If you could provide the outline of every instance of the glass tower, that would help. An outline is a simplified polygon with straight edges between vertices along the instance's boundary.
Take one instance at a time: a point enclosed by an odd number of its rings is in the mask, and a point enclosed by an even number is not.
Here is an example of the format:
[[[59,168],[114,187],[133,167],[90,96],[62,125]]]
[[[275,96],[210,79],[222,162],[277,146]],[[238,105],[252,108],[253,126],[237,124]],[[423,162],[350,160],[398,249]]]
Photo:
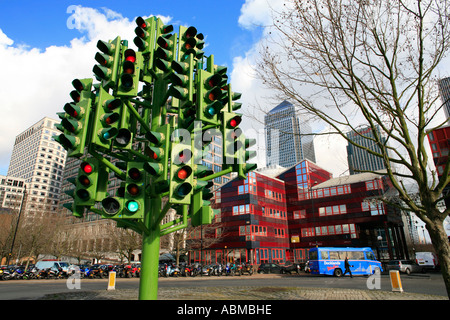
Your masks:
[[[265,118],[265,127],[267,151],[266,158],[266,165],[277,165],[288,168],[296,164],[304,159],[308,159],[313,162],[316,162],[313,140],[313,135],[311,135],[311,129],[308,123],[302,120],[296,113],[294,106],[289,101],[284,101],[268,112]]]

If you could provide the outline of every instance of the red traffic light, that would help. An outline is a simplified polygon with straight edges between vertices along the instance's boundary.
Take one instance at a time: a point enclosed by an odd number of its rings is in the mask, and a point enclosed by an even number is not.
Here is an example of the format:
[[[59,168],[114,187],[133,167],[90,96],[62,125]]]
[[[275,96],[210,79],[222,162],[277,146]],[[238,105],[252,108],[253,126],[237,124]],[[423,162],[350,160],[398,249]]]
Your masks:
[[[188,178],[191,174],[192,172],[192,168],[187,166],[184,166],[178,170],[176,174],[177,174],[177,178],[180,180],[184,180]]]
[[[192,38],[195,37],[197,33],[197,29],[195,27],[191,26],[188,28],[187,29],[185,33],[184,32],[184,37],[190,39],[188,38]]]
[[[228,124],[231,128],[235,128],[240,124],[242,119],[241,118],[240,116],[237,116],[233,117],[233,118],[229,120]]]
[[[136,54],[134,50],[132,49],[127,49],[124,53],[125,61],[129,61],[133,63],[136,61]]]
[[[91,183],[90,179],[85,175],[81,175],[78,179],[78,180],[80,183],[82,185],[86,187],[90,185]]]
[[[133,196],[137,196],[140,192],[140,191],[139,187],[135,184],[131,184],[127,185],[127,190],[129,194]]]
[[[135,21],[138,26],[144,29],[147,28],[147,24],[145,20],[141,17],[138,17]]]
[[[142,175],[141,174],[140,170],[137,168],[132,168],[128,171],[128,175],[132,180],[136,181],[140,180]]]
[[[122,104],[121,100],[119,99],[114,99],[106,101],[106,105],[107,109],[112,111],[113,110],[121,106]]]
[[[93,172],[93,167],[90,163],[86,162],[82,162],[81,164],[81,168],[84,173],[89,174]]]
[[[73,87],[78,91],[81,91],[85,89],[85,88],[82,82],[78,79],[74,79],[72,82]]]
[[[183,149],[178,155],[177,159],[174,160],[175,164],[186,164],[191,159],[192,155],[192,153],[190,149]]]

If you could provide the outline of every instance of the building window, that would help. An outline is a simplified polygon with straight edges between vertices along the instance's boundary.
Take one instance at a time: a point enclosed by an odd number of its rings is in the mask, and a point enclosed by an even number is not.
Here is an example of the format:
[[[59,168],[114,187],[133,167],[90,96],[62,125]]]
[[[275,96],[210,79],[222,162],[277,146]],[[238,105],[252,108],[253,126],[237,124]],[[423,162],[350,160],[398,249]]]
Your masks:
[[[319,210],[319,216],[328,216],[332,215],[345,214],[347,213],[346,206],[344,203],[343,205],[339,205],[324,207],[320,207]]]
[[[381,181],[377,179],[376,180],[368,181],[366,183],[366,190],[374,190],[381,189]]]
[[[344,224],[340,225],[331,225],[325,226],[315,227],[315,229],[311,228],[303,228],[301,229],[301,233],[302,237],[322,236],[335,235],[346,234],[350,234],[351,238],[357,238],[356,226],[353,224]]]
[[[300,210],[293,211],[293,219],[302,219],[306,218],[306,210],[304,209]]]
[[[249,193],[252,194],[256,194],[256,175],[254,172],[250,172],[247,176],[247,179],[244,180],[244,184],[240,186],[238,186],[238,194],[245,194]]]
[[[253,214],[253,212],[254,206],[251,204],[245,204],[247,205],[233,206],[233,215],[251,214]]]
[[[383,215],[385,214],[384,205],[383,203],[375,203],[367,202],[363,202],[361,203],[362,211],[370,211],[370,212],[372,216],[379,215]]]
[[[287,215],[286,211],[275,208],[270,208],[266,207],[262,210],[263,216],[272,218],[281,219],[287,219]]]
[[[275,228],[275,237],[282,238],[286,237],[285,236],[285,229],[279,228]]]

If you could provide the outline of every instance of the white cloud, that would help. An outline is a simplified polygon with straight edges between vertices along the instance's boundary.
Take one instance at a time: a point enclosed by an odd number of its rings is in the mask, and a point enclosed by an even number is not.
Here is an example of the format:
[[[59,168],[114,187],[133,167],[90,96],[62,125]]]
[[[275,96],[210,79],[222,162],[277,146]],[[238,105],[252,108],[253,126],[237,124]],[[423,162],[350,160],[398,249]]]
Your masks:
[[[0,174],[6,174],[15,138],[20,133],[41,119],[46,116],[57,119],[56,112],[61,112],[64,104],[70,100],[69,93],[73,89],[71,83],[73,79],[94,77],[92,69],[96,63],[94,56],[97,51],[96,44],[99,39],[107,41],[113,39],[118,35],[124,40],[129,40],[129,47],[135,47],[133,43],[135,24],[134,19],[123,18],[121,14],[108,9],[99,10],[78,6],[70,6],[67,11],[68,15],[67,28],[79,31],[81,36],[71,40],[69,46],[51,46],[41,50],[26,46],[14,47],[14,39],[11,39],[0,29],[0,68],[2,76],[0,80],[0,106],[1,110],[0,125]],[[163,21],[168,22],[171,17],[163,17]]]
[[[267,35],[271,32],[274,34],[274,30],[271,26],[272,22],[272,12],[280,11],[282,7],[290,4],[284,0],[269,1],[265,0],[247,0],[241,8],[241,14],[238,21],[241,27],[248,30],[253,30],[258,27],[261,28],[261,36],[245,54],[234,58],[232,71],[230,75],[233,91],[243,92],[241,100],[243,107],[241,111],[244,115],[244,120],[241,126],[245,131],[257,130],[258,143],[256,149],[258,153],[258,166],[265,166],[265,158],[266,148],[264,131],[264,111],[268,111],[283,101],[278,101],[274,99],[275,93],[265,87],[256,75],[257,62],[259,58],[260,49]],[[348,174],[348,166],[346,152],[347,143],[344,138],[334,135],[317,135],[314,140],[317,164],[332,173],[334,177],[344,174]],[[329,131],[327,128],[323,129],[323,124],[319,129],[317,121],[310,124],[314,132],[324,133]]]
[[[289,4],[286,0],[247,0],[241,8],[241,14],[238,20],[239,25],[244,28],[250,30],[260,27],[269,27],[272,23],[272,12],[276,12],[284,6]]]

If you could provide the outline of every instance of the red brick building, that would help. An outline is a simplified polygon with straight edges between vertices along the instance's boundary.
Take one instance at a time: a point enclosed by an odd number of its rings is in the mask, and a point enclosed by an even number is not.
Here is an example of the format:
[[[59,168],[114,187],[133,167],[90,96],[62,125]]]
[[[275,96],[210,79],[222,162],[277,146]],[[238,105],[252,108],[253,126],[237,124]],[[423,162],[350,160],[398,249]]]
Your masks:
[[[204,263],[213,263],[233,260],[246,261],[256,264],[267,262],[306,261],[309,248],[316,246],[370,246],[384,258],[388,259],[399,258],[409,258],[406,248],[406,242],[400,213],[375,200],[390,190],[389,183],[378,174],[359,174],[332,179],[332,174],[307,160],[305,160],[273,177],[258,171],[251,172],[246,180],[232,180],[220,188],[216,193],[214,208],[220,209],[221,213],[217,218],[218,223],[214,235],[218,241],[203,250]],[[190,257],[200,257],[194,254]]]
[[[433,159],[436,169],[438,177],[442,176],[446,164],[448,160],[449,153],[450,147],[450,126],[446,126],[435,130],[431,131],[427,135],[432,152]],[[444,190],[444,194],[449,195],[450,187],[446,187]],[[444,200],[447,207],[450,205],[450,200],[448,197]]]

